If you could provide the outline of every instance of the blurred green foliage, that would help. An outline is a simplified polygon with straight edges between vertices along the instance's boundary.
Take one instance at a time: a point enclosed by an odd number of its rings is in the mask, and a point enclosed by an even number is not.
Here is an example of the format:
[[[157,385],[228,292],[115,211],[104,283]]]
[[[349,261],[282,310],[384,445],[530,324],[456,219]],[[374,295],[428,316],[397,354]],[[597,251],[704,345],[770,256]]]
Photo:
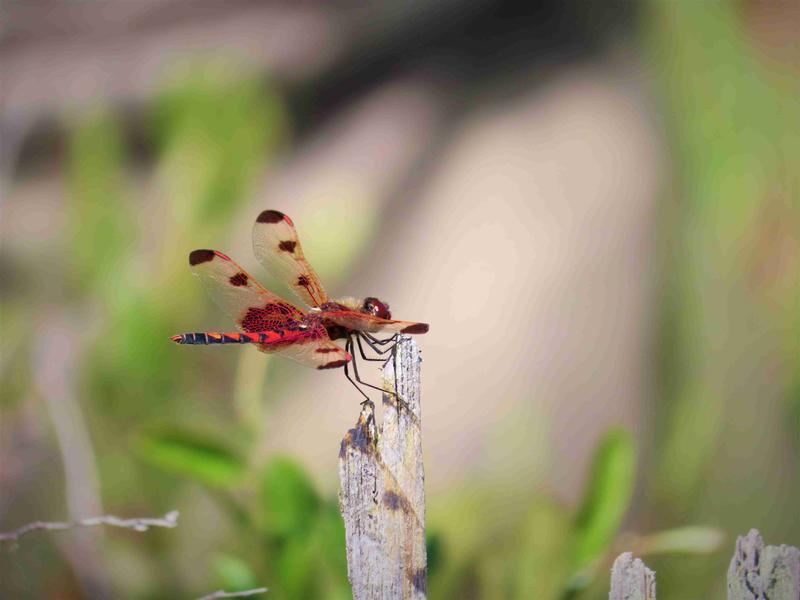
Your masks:
[[[231,488],[241,481],[246,471],[246,464],[242,458],[225,446],[222,441],[175,428],[163,429],[140,434],[134,446],[138,454],[150,464],[177,474],[192,478],[204,484],[217,487]]]
[[[723,541],[719,531],[712,528],[692,528],[642,535],[630,533],[620,539],[620,528],[628,511],[633,493],[636,468],[636,452],[631,433],[621,429],[611,429],[597,445],[580,507],[572,512],[554,499],[539,493],[531,496],[521,511],[510,509],[505,490],[498,488],[461,490],[440,500],[444,515],[433,509],[430,520],[435,531],[443,531],[445,561],[431,574],[431,597],[571,599],[597,597],[609,594],[607,574],[613,560],[623,549],[634,549],[641,555],[670,553],[689,554],[716,552]],[[477,513],[494,515],[490,528],[473,516]]]
[[[796,405],[798,360],[800,349],[800,275],[795,248],[800,227],[799,176],[794,164],[800,153],[800,138],[788,124],[800,122],[800,86],[795,73],[761,53],[748,24],[745,3],[651,2],[644,21],[646,42],[678,171],[663,218],[671,224],[666,243],[665,303],[661,341],[662,383],[653,474],[648,483],[650,511],[668,526],[704,519],[727,530],[743,532],[756,524],[765,535],[800,536],[800,522],[789,523],[766,488],[797,498],[799,480],[780,466],[786,449],[771,431],[786,431],[786,438],[798,440],[800,420],[785,419]],[[723,573],[727,556],[692,562],[693,570],[684,563],[653,563],[659,574],[659,592],[674,598],[724,595],[721,577],[710,578],[708,572]],[[746,474],[734,456],[753,456]],[[748,498],[746,513],[752,524],[743,523],[740,498]],[[756,367],[770,363],[769,372]]]
[[[260,441],[267,433],[262,406],[269,359],[256,353],[241,353],[237,380],[231,381],[231,357],[201,366],[202,357],[175,352],[168,342],[168,333],[200,316],[198,291],[186,269],[186,251],[226,232],[270,156],[286,140],[289,128],[280,95],[260,81],[214,65],[190,70],[190,75],[167,87],[154,104],[151,128],[157,159],[148,206],[132,207],[128,191],[128,161],[118,121],[105,110],[88,117],[73,130],[69,156],[73,235],[69,235],[71,272],[84,287],[74,290],[76,310],[88,305],[106,323],[102,334],[88,340],[83,381],[93,407],[91,418],[98,422],[96,442],[108,505],[136,502],[151,504],[148,490],[161,490],[155,495],[167,505],[179,490],[171,483],[183,479],[201,485],[223,510],[243,543],[225,546],[208,559],[207,568],[213,584],[231,591],[266,584],[273,598],[349,597],[343,527],[336,500],[321,497],[306,471],[291,457],[274,457],[262,465],[257,456]],[[364,210],[360,218],[347,210],[334,210],[348,217],[338,225],[310,219],[310,230],[347,240],[318,267],[335,281],[355,255],[363,249],[374,229],[374,214]],[[219,402],[204,402],[218,380],[216,394],[233,398],[234,414],[221,414]],[[178,586],[155,579],[134,593],[147,595]]]
[[[245,560],[238,557],[221,553],[215,556],[213,566],[214,574],[219,584],[220,588],[230,592],[249,590],[261,587],[254,572]]]
[[[287,538],[296,535],[305,535],[314,523],[321,504],[321,499],[317,496],[309,477],[299,465],[287,457],[273,458],[264,469],[261,475],[260,499],[262,528],[278,537]]]
[[[126,190],[125,171],[127,156],[123,134],[113,114],[101,113],[86,120],[76,128],[70,139],[68,172],[69,176],[71,203],[69,239],[72,243],[70,248],[72,284],[81,287],[81,292],[91,294],[97,291],[102,294],[108,294],[110,290],[97,288],[121,283],[113,275],[128,258],[126,251],[139,232],[129,226],[133,219],[131,202]],[[104,251],[97,253],[99,247]]]
[[[623,430],[614,430],[609,432],[601,442],[595,455],[583,501],[576,518],[571,569],[579,574],[600,558],[606,552],[613,541],[625,515],[633,493],[635,479],[636,463],[634,444],[631,434]]]

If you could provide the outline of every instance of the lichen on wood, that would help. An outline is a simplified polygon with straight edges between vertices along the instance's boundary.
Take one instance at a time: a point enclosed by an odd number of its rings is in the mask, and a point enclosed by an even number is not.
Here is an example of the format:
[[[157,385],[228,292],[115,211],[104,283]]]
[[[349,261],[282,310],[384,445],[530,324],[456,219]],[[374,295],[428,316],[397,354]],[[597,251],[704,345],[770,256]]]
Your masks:
[[[421,443],[420,356],[417,344],[408,336],[399,336],[395,354],[383,370],[384,390],[396,392],[397,396],[387,393],[383,394],[383,421],[379,428],[375,421],[374,407],[371,402],[364,405],[354,428],[349,430],[342,441],[339,462],[341,488],[339,498],[346,531],[348,573],[355,600],[379,598],[426,598],[427,564],[425,541],[425,513],[424,474]]]

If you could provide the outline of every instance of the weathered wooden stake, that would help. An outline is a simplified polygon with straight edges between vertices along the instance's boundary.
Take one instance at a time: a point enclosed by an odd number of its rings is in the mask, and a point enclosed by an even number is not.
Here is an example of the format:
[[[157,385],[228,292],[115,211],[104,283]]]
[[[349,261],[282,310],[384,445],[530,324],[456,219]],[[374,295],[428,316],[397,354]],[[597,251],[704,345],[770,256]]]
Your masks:
[[[656,600],[656,592],[655,573],[646,567],[640,559],[634,557],[629,551],[617,557],[612,567],[611,586],[608,600]]]
[[[348,431],[341,443],[339,467],[341,487],[339,496],[341,512],[345,521],[348,571],[354,600],[425,598],[427,585],[427,562],[425,542],[425,506],[421,432],[420,354],[417,344],[408,336],[400,336],[395,356],[386,366],[383,373],[384,389],[396,391],[401,400],[390,394],[383,395],[383,423],[379,429],[375,422],[374,406],[370,403],[365,404],[354,428]]]

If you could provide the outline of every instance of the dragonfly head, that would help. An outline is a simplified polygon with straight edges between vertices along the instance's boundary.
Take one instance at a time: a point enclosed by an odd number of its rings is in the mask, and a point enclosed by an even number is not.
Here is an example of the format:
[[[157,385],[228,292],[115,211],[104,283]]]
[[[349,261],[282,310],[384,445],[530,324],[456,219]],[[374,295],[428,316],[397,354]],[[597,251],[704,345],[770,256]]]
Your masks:
[[[391,313],[389,309],[389,305],[374,297],[368,297],[364,299],[361,309],[362,312],[384,319],[391,319]]]

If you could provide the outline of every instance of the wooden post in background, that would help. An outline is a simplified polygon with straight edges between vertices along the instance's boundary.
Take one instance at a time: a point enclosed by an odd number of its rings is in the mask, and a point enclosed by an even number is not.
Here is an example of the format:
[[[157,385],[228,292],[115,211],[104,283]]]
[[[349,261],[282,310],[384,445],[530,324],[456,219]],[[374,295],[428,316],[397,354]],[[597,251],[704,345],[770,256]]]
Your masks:
[[[395,391],[401,400],[387,393],[383,397],[383,421],[380,428],[376,427],[374,405],[366,403],[354,428],[348,431],[341,443],[339,466],[341,488],[339,498],[346,531],[348,573],[355,600],[425,598],[427,587],[427,562],[425,540],[425,504],[421,433],[420,353],[417,345],[410,336],[400,336],[395,354],[383,371],[384,389]]]
[[[727,600],[800,600],[800,552],[798,548],[786,545],[776,546],[765,546],[761,534],[753,528],[748,534],[737,539],[735,551],[727,575]],[[628,552],[617,557],[612,568],[611,585],[609,600],[656,600],[655,575],[640,559],[634,559],[632,554]]]
[[[728,600],[800,600],[800,549],[788,545],[774,546],[764,546],[763,538],[757,530],[751,529],[748,534],[737,539],[735,552],[728,571]]]

